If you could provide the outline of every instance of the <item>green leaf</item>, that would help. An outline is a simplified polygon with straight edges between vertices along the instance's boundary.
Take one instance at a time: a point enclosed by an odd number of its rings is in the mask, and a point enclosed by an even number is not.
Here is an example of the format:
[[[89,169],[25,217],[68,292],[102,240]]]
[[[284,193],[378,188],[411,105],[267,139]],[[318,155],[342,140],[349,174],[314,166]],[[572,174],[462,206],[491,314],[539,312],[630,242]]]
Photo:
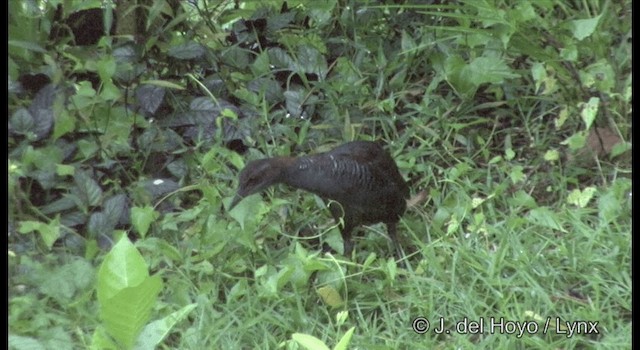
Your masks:
[[[323,301],[323,302],[331,307],[339,307],[344,305],[344,301],[341,296],[337,290],[330,286],[322,286],[324,287],[317,288],[316,291]]]
[[[48,327],[37,334],[45,341],[45,345],[47,349],[67,350],[74,350],[74,344],[72,340],[71,331],[62,327],[58,325],[53,325],[50,327]]]
[[[34,126],[32,130],[35,134],[37,140],[41,140],[49,134],[54,124],[54,105],[60,106],[62,104],[61,99],[63,98],[61,89],[57,89],[53,84],[47,84],[37,93],[28,109],[34,120]]]
[[[460,223],[457,217],[452,215],[450,218],[450,220],[446,223],[447,227],[447,236],[456,232],[460,226]]]
[[[286,51],[276,47],[277,48],[269,48],[267,52],[268,52],[269,56],[269,61],[273,64],[275,69],[285,68],[291,70],[296,70],[296,64],[289,54]]]
[[[539,62],[537,62],[532,65],[531,72],[533,78],[535,82],[535,91],[539,91],[541,85],[547,77],[547,73],[545,68],[543,64]]]
[[[352,327],[344,334],[338,343],[334,348],[334,350],[347,350],[353,334],[355,330],[355,327]]]
[[[447,57],[444,63],[444,72],[446,76],[448,82],[455,88],[458,93],[463,95],[468,94],[474,94],[476,86],[468,77],[465,79],[463,72],[466,65],[465,61],[461,57],[457,55],[454,55]]]
[[[509,200],[509,204],[513,206],[522,207],[532,209],[530,208],[535,208],[537,205],[535,199],[529,194],[522,190],[518,190]]]
[[[22,158],[23,166],[28,166],[32,165],[39,169],[43,170],[52,176],[55,171],[55,166],[63,161],[63,154],[62,149],[52,144],[51,146],[35,148],[28,146],[23,154]],[[32,172],[31,177],[37,178]]]
[[[47,248],[50,250],[55,242],[60,236],[60,218],[58,214],[55,219],[51,220],[51,222],[47,224],[41,222],[35,221],[22,221],[17,231],[24,234],[30,232],[37,231],[40,235],[44,242]]]
[[[316,48],[306,45],[301,45],[298,49],[298,62],[297,66],[299,71],[306,73],[312,73],[318,75],[319,79],[322,80],[326,77],[328,70],[326,59]]]
[[[341,327],[347,321],[349,314],[349,312],[345,310],[338,312],[335,317],[336,321],[336,325],[337,327]]]
[[[612,149],[610,155],[611,158],[614,158],[632,149],[631,144],[627,142],[620,142],[616,144],[615,144]]]
[[[261,99],[259,95],[253,92],[248,90],[245,88],[240,88],[235,91],[234,92],[234,96],[241,100],[245,101],[254,106],[259,106],[261,102]]]
[[[147,265],[141,255],[125,235],[124,235],[106,256],[98,272],[96,287],[101,316],[107,333],[117,340],[121,347],[131,348],[144,326],[148,322],[150,314],[156,302],[157,296],[162,288],[162,281],[159,276],[149,277]]]
[[[36,52],[43,53],[47,53],[48,51],[39,45],[35,43],[31,42],[16,40],[9,40],[8,43],[9,46],[13,46],[25,49]]]
[[[185,306],[163,318],[152,322],[145,326],[143,330],[137,339],[135,347],[136,350],[140,350],[147,349],[151,350],[156,349],[177,324],[186,318],[198,305],[194,303]]]
[[[397,275],[397,263],[395,259],[396,258],[390,257],[387,260],[386,265],[390,280],[395,280]]]
[[[35,139],[35,120],[31,114],[27,109],[23,108],[18,108],[12,115],[10,119],[10,131],[17,134],[27,136],[31,134]]]
[[[103,56],[101,60],[97,62],[97,71],[100,78],[103,83],[111,82],[111,80],[116,71],[116,67],[117,67],[115,59],[111,56]]]
[[[514,73],[504,61],[503,59],[496,57],[479,57],[466,64],[462,58],[458,56],[449,56],[445,63],[445,71],[447,75],[447,79],[461,96],[472,96],[480,85],[486,83],[501,84],[506,79],[519,77],[519,75]]]
[[[119,99],[122,95],[121,90],[114,85],[111,81],[110,81],[103,83],[102,90],[101,88],[99,97],[104,100],[107,101],[114,101]]]
[[[532,209],[526,217],[526,218],[530,223],[544,227],[560,231],[566,233],[567,231],[562,227],[555,211],[550,210],[548,207],[540,207],[538,208]]]
[[[408,51],[414,50],[416,48],[416,44],[413,38],[404,30],[402,31],[401,40],[401,48],[404,53]]]
[[[511,180],[514,184],[524,181],[525,177],[523,170],[523,166],[517,165],[515,166],[513,166],[513,167],[509,173],[509,176]]]
[[[92,337],[90,350],[121,350],[118,346],[108,334],[107,335],[106,329],[102,326],[98,326],[94,332]]]
[[[222,53],[222,58],[223,62],[228,65],[235,68],[240,69],[244,69],[249,65],[250,61],[247,51],[244,50],[236,46],[232,46]]]
[[[88,261],[81,259],[76,259],[70,263],[57,267],[46,276],[39,289],[43,294],[52,298],[61,304],[66,304],[72,302],[75,296],[79,293],[83,293],[91,287],[94,280],[95,271],[93,267]]]
[[[600,221],[600,226],[603,227],[611,223],[611,222],[622,214],[622,206],[620,201],[611,190],[609,192],[601,196],[598,201],[598,213]]]
[[[75,123],[76,119],[71,116],[67,110],[63,110],[57,114],[53,132],[53,139],[56,140],[61,137],[75,130]]]
[[[253,62],[250,67],[252,72],[255,76],[260,76],[269,74],[271,71],[269,57],[268,52],[264,51],[258,54]]]
[[[137,232],[144,238],[148,231],[152,222],[156,221],[160,214],[151,206],[146,206],[144,207],[131,207],[131,219],[132,225]]]
[[[189,41],[189,42],[172,47],[168,50],[167,55],[178,59],[185,60],[200,58],[205,54],[206,50],[204,46],[198,43],[193,41]]]
[[[560,143],[563,145],[568,145],[569,149],[573,151],[581,149],[585,145],[586,141],[586,133],[583,131],[574,134]]]
[[[582,191],[578,189],[571,191],[567,197],[567,203],[575,205],[583,209],[588,203],[596,192],[596,188],[592,187],[587,187]]]
[[[121,290],[111,298],[107,299],[100,303],[101,318],[108,333],[122,346],[128,349],[132,348],[134,343],[149,320],[151,312],[156,303],[158,295],[162,288],[162,279],[158,276],[153,276],[144,279],[140,284],[134,287],[128,287]]]
[[[43,214],[47,215],[64,211],[71,209],[76,207],[76,203],[71,196],[64,196],[64,197],[49,203],[41,207],[40,210]]]
[[[599,23],[600,17],[601,19],[602,14],[598,16],[590,19],[576,20],[572,21],[573,29],[573,35],[576,39],[581,41],[592,34],[595,30]]]
[[[103,206],[103,212],[106,218],[108,223],[113,227],[117,224],[128,206],[127,203],[127,199],[126,195],[122,194],[118,194],[109,198],[104,201]]]
[[[149,237],[145,239],[137,241],[135,245],[139,248],[144,248],[158,254],[163,256],[163,257],[175,262],[182,262],[185,258],[181,253],[180,249],[175,245],[163,239],[158,238],[154,237]]]
[[[74,181],[75,185],[73,193],[81,200],[82,204],[88,207],[96,206],[99,204],[102,197],[102,190],[98,184],[93,178],[89,176],[87,172],[83,171],[77,171],[74,176]]]
[[[536,15],[536,10],[531,2],[525,1],[526,2],[521,2],[516,5],[514,9],[507,12],[507,17],[511,17],[518,22],[525,22],[530,20],[534,20],[539,18],[537,14]]]
[[[167,88],[179,90],[185,90],[185,87],[176,83],[170,81],[162,80],[146,80],[141,82],[141,84],[145,84],[157,86],[165,88]]]
[[[36,339],[32,337],[28,337],[16,335],[10,332],[8,336],[8,349],[15,349],[38,350],[45,350],[46,348],[41,342]]]
[[[93,88],[93,87],[89,81],[80,81],[76,86],[77,91],[76,95],[78,96],[89,97],[93,97],[96,95],[96,91]],[[81,109],[87,106],[86,105],[82,105],[80,106],[76,106],[80,109]]]
[[[507,148],[505,151],[505,158],[506,160],[510,160],[514,159],[514,158],[516,154],[512,148]]]
[[[81,139],[76,142],[76,143],[77,144],[79,153],[82,157],[81,159],[88,159],[95,155],[98,151],[100,149],[97,143],[92,139]]]
[[[114,225],[112,225],[107,221],[107,217],[101,212],[93,212],[90,216],[87,225],[87,230],[91,238],[106,237],[110,237],[114,227]]]
[[[549,150],[545,153],[543,157],[545,161],[552,162],[559,160],[559,153],[558,151],[554,149],[555,150]]]
[[[569,117],[569,112],[568,108],[564,107],[565,108],[562,108],[558,114],[558,116],[554,121],[554,125],[556,129],[557,130],[561,128]]]
[[[574,62],[578,60],[578,49],[577,45],[573,44],[568,44],[560,50],[560,57],[565,60],[569,61]]]
[[[464,68],[462,75],[468,77],[477,86],[484,83],[495,83],[499,84],[508,78],[516,78],[520,76],[514,73],[509,67],[504,60],[496,57],[478,57],[469,63],[467,67]]]
[[[288,90],[284,92],[285,101],[287,110],[292,116],[296,117],[300,117],[303,112],[303,104],[305,100],[305,97],[303,93],[299,91]]]
[[[580,71],[581,80],[587,80],[593,83],[587,87],[593,86],[600,91],[606,93],[610,93],[615,88],[616,80],[616,74],[611,64],[606,59],[602,59],[597,62]]]
[[[328,346],[324,344],[321,340],[311,335],[300,333],[293,333],[291,337],[292,339],[301,345],[305,348],[309,350],[330,350]]]
[[[101,303],[114,296],[120,291],[125,288],[139,285],[149,276],[146,263],[140,254],[125,235],[112,248],[106,256],[98,271],[97,286],[97,291],[98,301]]]
[[[593,123],[597,115],[600,99],[596,97],[591,97],[586,104],[582,104],[582,108],[581,115],[582,119],[585,124],[585,129],[589,129]]]
[[[482,205],[482,204],[488,199],[480,197],[475,197],[475,195],[472,199],[471,203],[471,207],[474,209],[475,209]]]

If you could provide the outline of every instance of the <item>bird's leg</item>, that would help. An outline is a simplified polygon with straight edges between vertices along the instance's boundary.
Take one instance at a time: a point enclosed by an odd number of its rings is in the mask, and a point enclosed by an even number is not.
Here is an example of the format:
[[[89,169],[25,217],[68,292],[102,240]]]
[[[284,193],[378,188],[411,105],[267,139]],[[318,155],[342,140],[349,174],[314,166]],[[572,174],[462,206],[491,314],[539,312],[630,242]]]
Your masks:
[[[331,201],[328,206],[331,213],[334,218],[335,222],[340,225],[341,223],[341,235],[343,239],[343,255],[350,258],[353,248],[353,242],[351,239],[351,235],[354,228],[353,222],[353,218],[349,217],[348,213],[345,213],[343,207],[337,202]]]
[[[343,239],[343,255],[347,257],[350,257],[353,250],[353,242],[351,238],[351,234],[353,229],[353,227],[345,223],[345,227],[341,230],[341,234]]]
[[[394,222],[389,222],[391,223],[386,223],[387,228],[389,237],[391,240],[394,246],[397,259],[402,259],[404,255],[396,234],[396,223]]]

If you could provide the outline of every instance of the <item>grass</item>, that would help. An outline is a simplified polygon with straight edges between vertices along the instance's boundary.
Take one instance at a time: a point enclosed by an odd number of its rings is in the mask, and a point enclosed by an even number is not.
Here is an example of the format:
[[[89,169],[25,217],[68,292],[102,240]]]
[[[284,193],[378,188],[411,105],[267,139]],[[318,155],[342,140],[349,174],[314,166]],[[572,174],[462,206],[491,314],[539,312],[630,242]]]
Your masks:
[[[193,286],[203,298],[204,304],[199,306],[202,328],[190,327],[196,339],[211,338],[210,344],[223,344],[232,348],[247,346],[269,348],[276,347],[295,332],[311,334],[332,345],[351,327],[357,328],[351,342],[361,348],[406,348],[422,346],[441,348],[479,346],[492,348],[533,347],[580,348],[626,346],[630,327],[630,230],[617,220],[612,224],[604,222],[593,209],[563,206],[550,213],[550,219],[556,220],[559,228],[555,230],[528,218],[529,209],[512,203],[522,203],[522,192],[508,196],[492,197],[462,216],[462,222],[486,212],[474,232],[459,226],[451,232],[435,232],[432,216],[436,206],[429,203],[409,211],[404,217],[401,227],[406,244],[415,247],[407,270],[391,259],[389,243],[377,226],[366,228],[367,235],[356,242],[356,259],[352,261],[339,257],[324,256],[314,249],[304,250],[294,238],[268,234],[269,230],[279,231],[286,227],[275,206],[260,219],[257,229],[267,237],[248,260],[256,266],[247,266],[243,276],[222,276],[214,271]],[[432,332],[421,335],[411,330],[412,321],[421,316],[435,323],[442,318],[450,333],[437,335]],[[445,206],[453,211],[471,201],[466,192],[474,193],[473,187],[462,187]],[[489,331],[491,318],[503,320],[512,327],[527,325],[535,334],[513,328],[510,334]],[[331,308],[316,291],[324,286],[331,286],[345,303]],[[570,324],[594,322],[598,333],[569,335]],[[484,321],[485,329],[475,335],[470,329],[461,334],[455,327],[466,320],[470,323]],[[303,214],[297,204],[283,204],[292,210],[290,221]],[[313,221],[326,222],[327,214],[320,211],[312,211]],[[347,319],[341,322],[335,318],[347,311]],[[307,279],[310,270],[318,271],[314,278]],[[190,266],[185,268],[184,277],[192,275]],[[201,283],[213,289],[202,290]],[[273,196],[279,196],[284,190],[279,189]],[[542,332],[548,320],[547,333]],[[259,205],[267,205],[258,198]]]

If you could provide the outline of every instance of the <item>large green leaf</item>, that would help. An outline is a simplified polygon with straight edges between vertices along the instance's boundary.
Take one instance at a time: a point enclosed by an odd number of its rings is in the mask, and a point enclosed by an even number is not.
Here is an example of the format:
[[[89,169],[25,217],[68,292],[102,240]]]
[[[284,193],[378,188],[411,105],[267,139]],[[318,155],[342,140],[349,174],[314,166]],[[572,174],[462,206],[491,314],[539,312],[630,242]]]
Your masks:
[[[157,297],[162,288],[162,279],[158,276],[153,276],[145,279],[139,285],[122,289],[116,295],[101,302],[101,317],[108,333],[127,349],[132,348],[134,343],[149,320],[151,312],[156,302]]]
[[[98,300],[101,304],[105,301],[113,297],[118,293],[125,288],[134,287],[145,281],[149,277],[146,264],[143,258],[126,236],[120,239],[106,256],[99,270],[98,275],[97,284]]]
[[[137,250],[131,243],[126,236],[123,236],[107,255],[98,272],[97,287],[98,301],[100,305],[100,314],[106,331],[123,347],[127,349],[132,348],[139,334],[149,320],[151,312],[155,304],[157,296],[162,288],[162,279],[158,276],[149,276],[145,261]]]

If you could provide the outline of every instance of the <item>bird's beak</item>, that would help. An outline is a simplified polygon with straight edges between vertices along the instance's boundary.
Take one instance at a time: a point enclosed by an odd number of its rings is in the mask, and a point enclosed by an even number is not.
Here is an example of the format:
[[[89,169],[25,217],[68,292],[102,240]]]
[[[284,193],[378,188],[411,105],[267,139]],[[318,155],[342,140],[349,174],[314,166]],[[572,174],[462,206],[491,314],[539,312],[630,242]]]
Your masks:
[[[228,209],[228,211],[231,211],[243,198],[244,200],[244,196],[243,196],[238,193],[239,194],[236,194],[231,203]]]

